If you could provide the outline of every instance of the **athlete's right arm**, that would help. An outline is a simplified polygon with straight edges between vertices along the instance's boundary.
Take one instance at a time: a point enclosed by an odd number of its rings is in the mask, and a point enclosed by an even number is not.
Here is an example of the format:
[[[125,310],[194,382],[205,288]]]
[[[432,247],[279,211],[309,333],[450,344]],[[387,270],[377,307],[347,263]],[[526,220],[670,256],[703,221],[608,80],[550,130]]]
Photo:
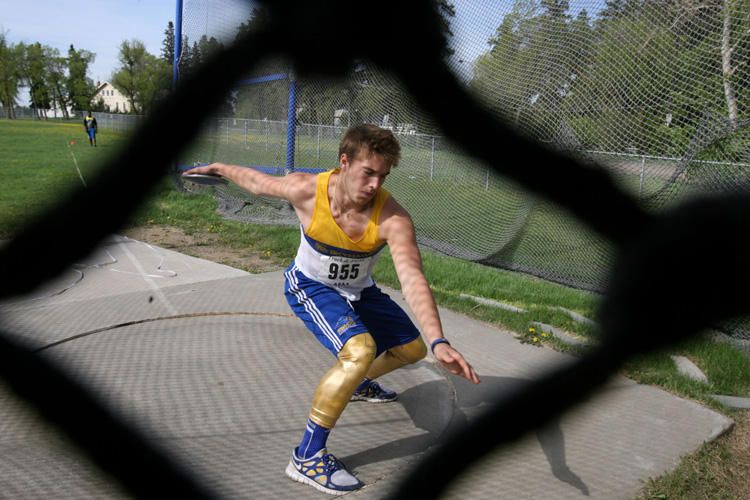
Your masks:
[[[271,176],[252,168],[220,163],[214,163],[209,165],[188,170],[183,174],[209,174],[220,175],[227,178],[243,189],[256,196],[274,197],[288,200],[293,206],[303,228],[307,229],[311,220],[314,209],[317,180],[317,174],[295,172],[285,176]]]
[[[314,174],[298,173],[292,173],[286,176],[280,177],[269,175],[252,168],[220,163],[215,163],[208,165],[187,170],[184,174],[207,174],[220,175],[227,178],[241,188],[254,195],[286,199],[296,206],[300,203],[304,203],[310,196],[309,185],[315,183]],[[314,190],[312,196],[314,197]]]

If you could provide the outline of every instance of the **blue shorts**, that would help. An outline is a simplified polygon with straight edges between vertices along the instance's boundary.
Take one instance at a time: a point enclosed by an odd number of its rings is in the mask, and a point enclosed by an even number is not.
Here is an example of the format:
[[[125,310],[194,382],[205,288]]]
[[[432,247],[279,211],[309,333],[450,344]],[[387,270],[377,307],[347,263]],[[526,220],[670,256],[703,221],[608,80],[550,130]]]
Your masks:
[[[87,131],[88,137],[92,139],[95,138],[96,130],[92,128],[93,129],[87,129]]]
[[[364,289],[358,301],[348,301],[332,288],[306,276],[293,264],[285,271],[285,295],[290,306],[294,312],[316,336],[320,342],[336,356],[348,339],[362,333],[369,332],[377,343],[377,356],[391,348],[406,344],[416,339],[420,333],[405,311],[375,285]]]

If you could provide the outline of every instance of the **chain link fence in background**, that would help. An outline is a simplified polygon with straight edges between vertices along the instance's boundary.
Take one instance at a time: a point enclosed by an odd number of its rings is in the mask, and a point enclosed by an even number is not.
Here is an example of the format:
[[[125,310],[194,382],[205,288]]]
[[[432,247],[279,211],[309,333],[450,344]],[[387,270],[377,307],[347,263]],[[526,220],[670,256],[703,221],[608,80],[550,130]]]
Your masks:
[[[0,107],[0,111],[7,121],[11,115],[12,119],[27,120],[54,123],[83,123],[83,119],[87,112],[83,111],[68,111],[67,117],[60,109],[38,109],[26,107],[13,107],[10,114],[7,109]],[[145,116],[137,115],[121,114],[97,112],[92,112],[92,116],[96,118],[99,129],[121,132],[132,132],[136,130],[142,125],[145,120]]]

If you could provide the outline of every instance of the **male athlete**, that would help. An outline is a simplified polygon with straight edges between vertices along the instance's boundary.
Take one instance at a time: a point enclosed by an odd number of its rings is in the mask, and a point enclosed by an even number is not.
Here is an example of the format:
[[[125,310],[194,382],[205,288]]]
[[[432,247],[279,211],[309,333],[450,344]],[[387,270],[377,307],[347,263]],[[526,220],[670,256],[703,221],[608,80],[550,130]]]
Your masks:
[[[444,337],[436,305],[423,271],[413,223],[408,213],[382,186],[392,167],[398,165],[401,147],[391,132],[372,125],[361,125],[347,130],[340,144],[338,169],[319,174],[293,173],[284,177],[273,177],[250,168],[217,163],[193,169],[185,173],[216,174],[226,177],[253,195],[281,198],[291,202],[301,223],[301,242],[295,260],[285,273],[285,294],[291,307],[324,346],[337,357],[337,362],[322,378],[317,386],[302,443],[293,451],[286,473],[290,478],[331,494],[340,495],[364,486],[325,448],[328,435],[349,401],[389,402],[396,399],[396,393],[379,386],[375,379],[400,367],[417,362],[426,356],[427,348],[418,330],[403,310],[374,284],[370,274],[386,244],[389,248],[406,302],[414,313],[436,359],[451,373],[460,375],[475,383],[481,382],[474,370]]]

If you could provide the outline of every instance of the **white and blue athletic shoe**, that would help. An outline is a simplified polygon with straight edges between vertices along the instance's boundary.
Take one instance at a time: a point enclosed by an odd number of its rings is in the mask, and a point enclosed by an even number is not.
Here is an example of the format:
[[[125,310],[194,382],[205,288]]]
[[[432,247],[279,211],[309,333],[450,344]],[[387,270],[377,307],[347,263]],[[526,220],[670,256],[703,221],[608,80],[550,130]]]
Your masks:
[[[384,403],[394,401],[397,399],[397,392],[381,387],[376,381],[370,381],[369,385],[363,388],[358,388],[351,397],[350,401],[364,401],[376,403]]]
[[[319,490],[334,495],[342,495],[348,492],[356,490],[365,485],[347,471],[345,465],[324,449],[305,461],[297,456],[297,448],[295,448],[286,470],[286,475],[294,481],[310,485]]]

